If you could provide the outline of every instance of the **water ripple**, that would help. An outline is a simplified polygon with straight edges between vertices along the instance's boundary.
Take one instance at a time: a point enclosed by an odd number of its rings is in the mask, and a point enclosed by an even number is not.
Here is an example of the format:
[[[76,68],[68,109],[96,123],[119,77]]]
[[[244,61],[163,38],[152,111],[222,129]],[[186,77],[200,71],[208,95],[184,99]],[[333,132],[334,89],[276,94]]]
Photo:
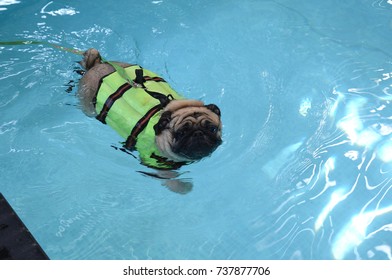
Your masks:
[[[258,251],[274,251],[271,257],[290,258],[307,258],[312,255],[320,255],[320,245],[327,241],[331,248],[331,252],[323,252],[324,257],[337,259],[352,258],[380,258],[381,252],[385,258],[390,258],[390,248],[384,245],[385,240],[384,233],[390,231],[391,225],[381,222],[387,220],[386,216],[392,216],[392,206],[389,202],[392,195],[391,160],[388,153],[391,146],[390,102],[383,96],[384,91],[380,90],[381,84],[390,78],[389,73],[381,73],[383,78],[375,79],[375,84],[365,88],[348,89],[347,93],[340,92],[336,94],[337,98],[329,100],[318,128],[299,150],[299,154],[281,169],[275,176],[277,186],[290,186],[276,202],[275,210],[271,214],[275,222],[263,231],[266,235],[257,244]],[[295,250],[294,241],[298,242],[304,233],[307,237],[310,246]],[[381,243],[375,243],[376,238],[381,238]],[[372,243],[374,247],[366,247]]]

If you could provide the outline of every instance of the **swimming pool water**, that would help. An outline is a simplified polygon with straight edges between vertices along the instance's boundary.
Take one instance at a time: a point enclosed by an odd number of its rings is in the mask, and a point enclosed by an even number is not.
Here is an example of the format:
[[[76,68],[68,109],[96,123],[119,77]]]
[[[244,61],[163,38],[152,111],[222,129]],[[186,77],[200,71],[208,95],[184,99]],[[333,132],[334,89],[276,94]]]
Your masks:
[[[68,94],[69,85],[76,85],[80,77],[74,70],[78,56],[42,45],[0,46],[0,190],[17,212],[51,259],[391,259],[392,231],[392,122],[391,117],[392,39],[392,2],[383,0],[339,1],[232,1],[181,1],[177,0],[141,1],[45,1],[0,1],[0,41],[40,40],[83,50],[94,46],[108,59],[137,63],[160,74],[179,92],[186,96],[217,104],[222,110],[224,142],[211,157],[181,169],[181,178],[194,186],[185,195],[169,191],[159,180],[143,176],[136,171],[147,171],[136,159],[115,149],[121,140],[113,130],[82,114],[75,96],[76,87]]]

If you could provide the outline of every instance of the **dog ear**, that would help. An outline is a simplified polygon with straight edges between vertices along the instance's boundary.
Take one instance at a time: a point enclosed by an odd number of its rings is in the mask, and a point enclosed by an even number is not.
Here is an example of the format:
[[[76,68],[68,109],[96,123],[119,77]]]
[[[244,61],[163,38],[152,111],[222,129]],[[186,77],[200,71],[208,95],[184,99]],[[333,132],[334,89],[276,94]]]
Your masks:
[[[208,104],[210,105],[206,105],[205,107],[213,112],[220,117],[221,116],[221,112],[218,106],[214,104]]]
[[[165,129],[166,129],[171,120],[171,112],[169,111],[165,111],[167,112],[163,112],[157,124],[153,126],[155,133],[155,135],[159,135]]]

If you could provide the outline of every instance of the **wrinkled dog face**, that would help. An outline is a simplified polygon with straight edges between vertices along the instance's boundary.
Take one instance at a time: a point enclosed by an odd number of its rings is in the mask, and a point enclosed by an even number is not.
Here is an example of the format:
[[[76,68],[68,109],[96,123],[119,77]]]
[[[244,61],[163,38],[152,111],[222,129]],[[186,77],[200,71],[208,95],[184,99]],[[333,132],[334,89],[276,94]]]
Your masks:
[[[186,107],[178,109],[174,111],[165,111],[162,115],[159,122],[155,127],[157,145],[166,156],[181,161],[190,161],[199,160],[209,155],[222,143],[221,136],[222,125],[220,118],[220,110],[216,105],[212,104],[204,106]]]
[[[219,111],[216,105],[209,105],[205,107],[208,110],[189,110],[178,118],[178,121],[173,124],[173,129],[172,131],[174,140],[172,144],[172,151],[177,154],[193,160],[198,160],[210,155],[221,143],[221,126],[219,118],[220,114],[209,109],[213,107],[218,113]]]

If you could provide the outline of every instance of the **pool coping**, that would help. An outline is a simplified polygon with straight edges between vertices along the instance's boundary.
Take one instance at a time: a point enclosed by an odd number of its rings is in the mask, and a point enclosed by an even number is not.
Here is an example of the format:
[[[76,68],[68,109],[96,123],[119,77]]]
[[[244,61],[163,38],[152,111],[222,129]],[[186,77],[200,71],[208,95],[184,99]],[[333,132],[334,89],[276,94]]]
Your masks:
[[[4,196],[0,192],[0,260],[48,260],[49,258],[42,248],[9,203]]]

